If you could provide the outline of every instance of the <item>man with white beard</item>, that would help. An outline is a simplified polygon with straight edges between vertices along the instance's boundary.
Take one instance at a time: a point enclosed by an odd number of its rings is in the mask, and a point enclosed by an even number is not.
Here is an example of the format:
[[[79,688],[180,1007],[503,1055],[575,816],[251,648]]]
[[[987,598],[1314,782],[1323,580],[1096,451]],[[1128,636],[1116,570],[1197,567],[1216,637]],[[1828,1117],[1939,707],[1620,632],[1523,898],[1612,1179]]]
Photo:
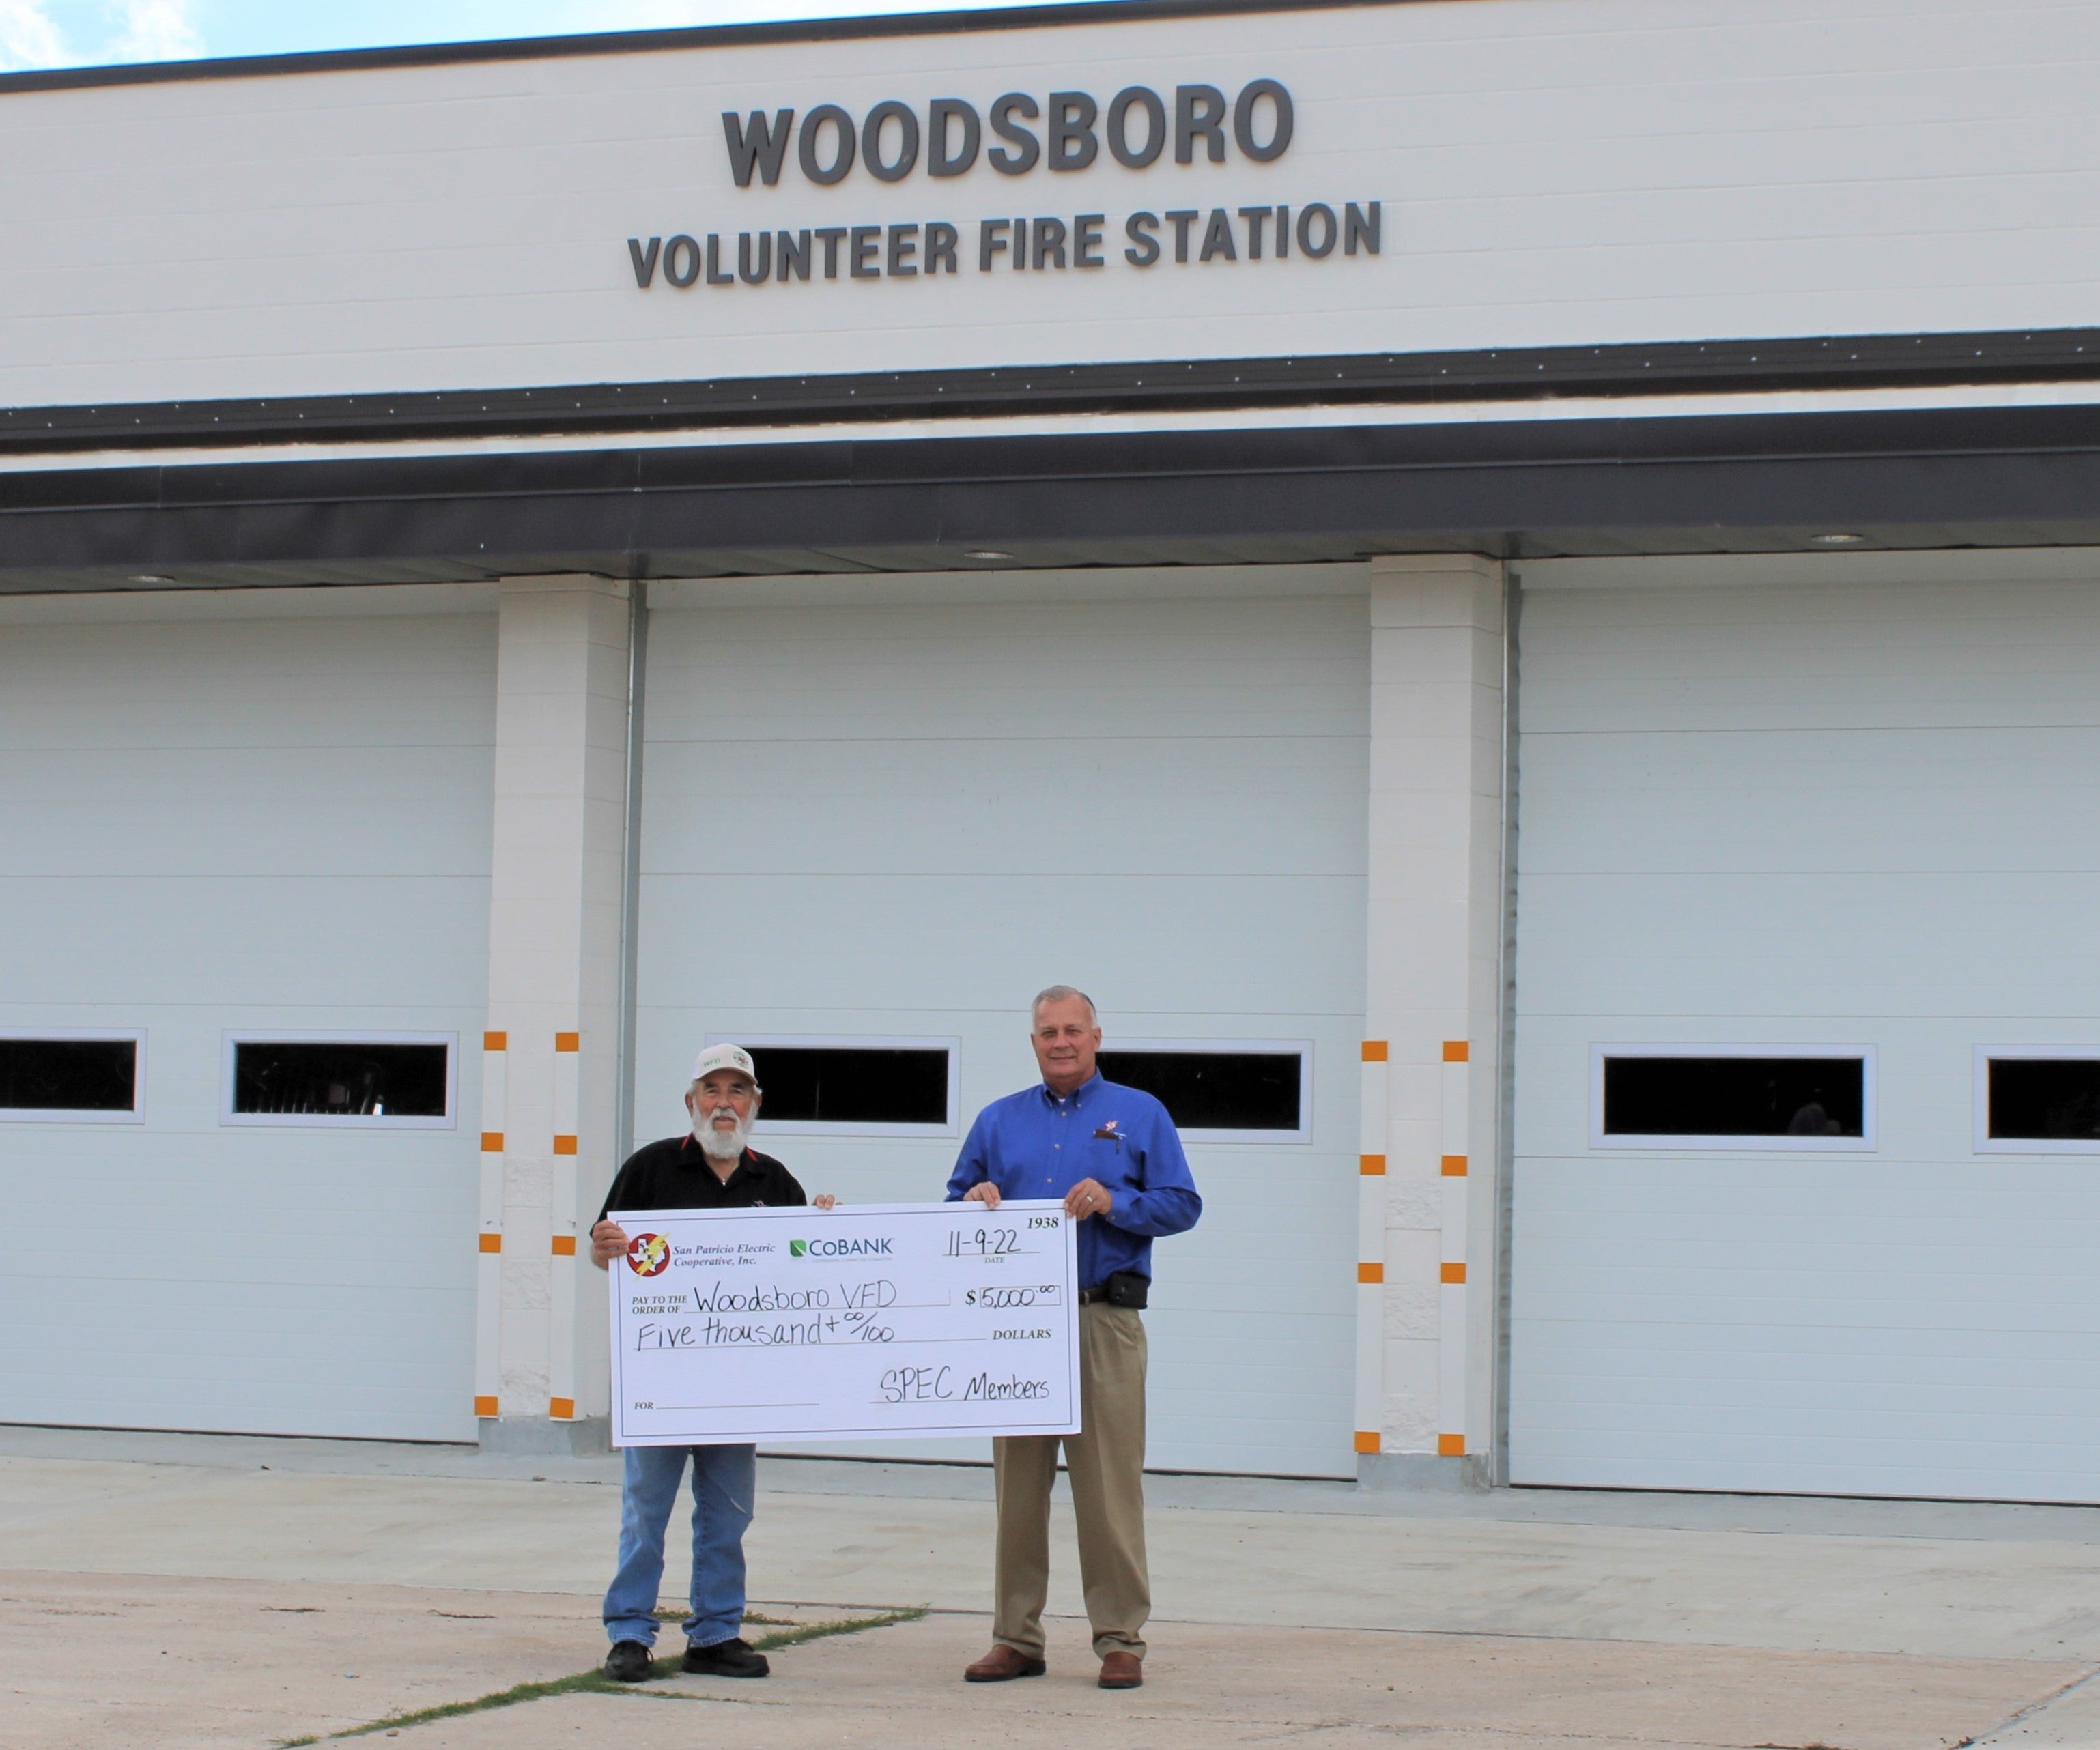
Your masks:
[[[721,1677],[764,1678],[770,1668],[739,1636],[745,1606],[745,1567],[741,1541],[753,1514],[756,1447],[749,1444],[626,1447],[618,1565],[602,1608],[611,1646],[603,1669],[614,1680],[635,1683],[651,1677],[666,1527],[689,1457],[692,1466],[692,1566],[683,1671]],[[751,1056],[739,1046],[721,1043],[699,1053],[685,1100],[692,1123],[689,1134],[646,1144],[620,1167],[591,1233],[593,1262],[602,1270],[628,1252],[630,1237],[611,1212],[803,1206],[812,1201],[781,1162],[748,1147],[761,1097]],[[817,1208],[832,1208],[836,1200],[827,1194],[814,1200]]]

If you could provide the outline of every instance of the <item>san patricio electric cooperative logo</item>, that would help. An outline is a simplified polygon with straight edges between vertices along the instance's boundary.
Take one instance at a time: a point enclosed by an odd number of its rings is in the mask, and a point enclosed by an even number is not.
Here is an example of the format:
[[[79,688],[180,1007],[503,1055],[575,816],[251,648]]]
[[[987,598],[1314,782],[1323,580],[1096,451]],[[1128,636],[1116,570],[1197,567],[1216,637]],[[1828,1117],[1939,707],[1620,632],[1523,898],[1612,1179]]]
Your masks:
[[[892,1255],[892,1241],[889,1237],[877,1238],[843,1238],[789,1241],[790,1257],[836,1258],[854,1256]]]
[[[670,1245],[664,1236],[651,1233],[641,1233],[631,1238],[626,1256],[629,1267],[637,1275],[646,1277],[660,1275],[668,1267],[671,1259]]]

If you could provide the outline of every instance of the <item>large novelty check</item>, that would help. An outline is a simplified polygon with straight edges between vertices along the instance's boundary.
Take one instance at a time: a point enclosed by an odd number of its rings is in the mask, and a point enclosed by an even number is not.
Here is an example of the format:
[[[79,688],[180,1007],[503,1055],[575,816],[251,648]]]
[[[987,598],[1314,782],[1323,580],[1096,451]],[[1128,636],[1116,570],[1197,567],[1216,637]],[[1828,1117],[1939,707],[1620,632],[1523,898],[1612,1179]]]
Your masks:
[[[995,1213],[975,1202],[880,1206],[827,1212],[799,1208],[621,1214],[630,1250],[611,1267],[613,1437],[620,1446],[839,1437],[869,1438],[1071,1433],[1079,1430],[1075,1230],[1057,1201],[1006,1201]]]

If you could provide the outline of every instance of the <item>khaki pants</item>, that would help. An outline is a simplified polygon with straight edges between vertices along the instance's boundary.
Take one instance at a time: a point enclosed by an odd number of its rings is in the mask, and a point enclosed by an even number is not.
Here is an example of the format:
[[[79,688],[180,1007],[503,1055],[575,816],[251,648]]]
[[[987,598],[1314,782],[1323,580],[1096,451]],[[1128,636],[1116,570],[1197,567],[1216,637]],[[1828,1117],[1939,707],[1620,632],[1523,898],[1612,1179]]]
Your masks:
[[[1048,1585],[1050,1502],[1061,1439],[1076,1516],[1080,1575],[1096,1657],[1121,1650],[1144,1657],[1143,1629],[1150,1603],[1143,1522],[1146,1342],[1141,1316],[1134,1310],[1093,1303],[1079,1309],[1082,1433],[1074,1435],[1006,1437],[994,1441],[998,1512],[994,1639],[1032,1657],[1043,1656],[1042,1617]]]

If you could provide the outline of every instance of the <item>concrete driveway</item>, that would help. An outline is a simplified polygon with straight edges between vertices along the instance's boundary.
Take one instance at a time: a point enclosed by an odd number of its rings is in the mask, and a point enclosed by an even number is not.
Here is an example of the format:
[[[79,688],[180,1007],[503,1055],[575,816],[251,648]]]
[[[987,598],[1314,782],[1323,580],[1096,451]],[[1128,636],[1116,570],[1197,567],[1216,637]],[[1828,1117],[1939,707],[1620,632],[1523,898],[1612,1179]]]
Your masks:
[[[983,1648],[990,1514],[987,1477],[969,1469],[768,1461],[750,1550],[758,1636],[795,1638],[889,1610],[925,1610],[919,1619],[782,1646],[764,1684],[674,1679],[620,1693],[559,1692],[448,1717],[377,1726],[376,1740],[408,1747],[583,1745],[608,1732],[639,1750],[732,1732],[753,1750],[849,1744],[1063,1746],[1106,1730],[1127,1750],[1293,1743],[1470,1747],[1731,1746],[1875,1750],[1964,1744],[2100,1745],[2099,1512],[1511,1492],[1489,1497],[1369,1496],[1341,1485],[1155,1479],[1151,1519],[1156,1613],[1145,1689],[1122,1695],[1097,1690],[1067,1561],[1054,1594],[1051,1675],[997,1688],[961,1685],[959,1668]],[[596,1612],[617,1516],[616,1472],[607,1460],[497,1460],[458,1449],[0,1430],[0,1668],[8,1750],[265,1746],[341,1732],[587,1673],[602,1651]]]

